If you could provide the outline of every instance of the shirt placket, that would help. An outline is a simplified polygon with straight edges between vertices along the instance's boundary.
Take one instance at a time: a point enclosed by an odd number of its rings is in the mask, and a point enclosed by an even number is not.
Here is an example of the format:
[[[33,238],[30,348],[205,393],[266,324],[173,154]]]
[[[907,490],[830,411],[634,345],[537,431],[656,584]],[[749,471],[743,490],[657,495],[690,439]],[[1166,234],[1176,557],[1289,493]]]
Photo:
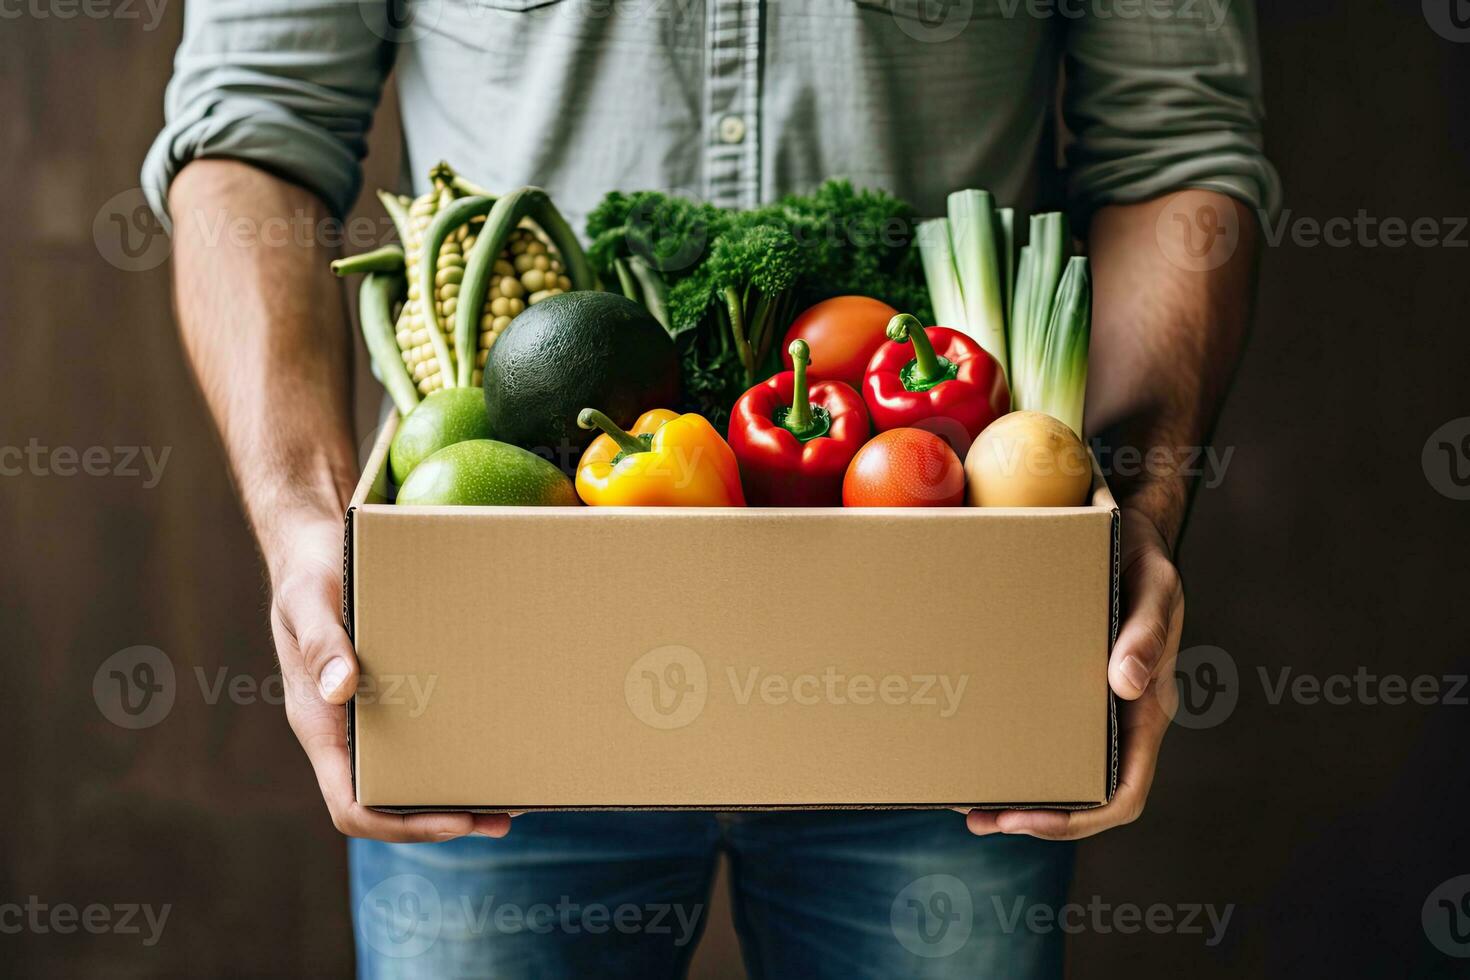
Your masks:
[[[707,38],[703,136],[704,152],[704,197],[709,202],[726,208],[750,208],[759,204],[759,168],[760,0],[707,0]]]

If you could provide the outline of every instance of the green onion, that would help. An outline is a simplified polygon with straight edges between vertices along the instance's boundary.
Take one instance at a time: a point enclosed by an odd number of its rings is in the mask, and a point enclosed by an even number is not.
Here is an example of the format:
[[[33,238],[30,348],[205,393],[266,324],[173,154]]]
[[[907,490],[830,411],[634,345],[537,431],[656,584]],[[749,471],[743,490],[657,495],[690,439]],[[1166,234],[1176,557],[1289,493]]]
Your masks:
[[[1083,415],[1088,371],[1091,319],[1091,281],[1087,258],[1079,256],[1070,259],[1057,291],[1040,359],[1037,365],[1038,381],[1028,408],[1051,415],[1070,427],[1079,437],[1083,437]]]
[[[953,325],[964,330],[993,356],[1007,375],[1005,300],[1001,283],[1004,264],[999,254],[1000,224],[992,196],[983,190],[961,190],[948,195],[948,208],[951,248],[965,314],[963,323]]]

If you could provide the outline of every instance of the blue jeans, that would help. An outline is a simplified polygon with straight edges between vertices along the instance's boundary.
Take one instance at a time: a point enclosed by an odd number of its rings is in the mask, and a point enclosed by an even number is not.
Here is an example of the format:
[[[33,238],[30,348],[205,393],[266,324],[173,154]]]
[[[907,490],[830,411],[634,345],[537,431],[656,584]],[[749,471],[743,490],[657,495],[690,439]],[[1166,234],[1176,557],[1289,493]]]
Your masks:
[[[746,969],[750,978],[1032,978],[1061,976],[1063,936],[1059,930],[1030,930],[1021,909],[1064,904],[1073,863],[1073,846],[1020,837],[972,837],[959,814],[947,811],[828,811],[805,813],[543,813],[518,817],[507,839],[465,838],[441,844],[400,845],[351,840],[350,865],[360,978],[659,978],[683,976],[704,924],[708,894],[720,850],[730,855],[733,911]]]

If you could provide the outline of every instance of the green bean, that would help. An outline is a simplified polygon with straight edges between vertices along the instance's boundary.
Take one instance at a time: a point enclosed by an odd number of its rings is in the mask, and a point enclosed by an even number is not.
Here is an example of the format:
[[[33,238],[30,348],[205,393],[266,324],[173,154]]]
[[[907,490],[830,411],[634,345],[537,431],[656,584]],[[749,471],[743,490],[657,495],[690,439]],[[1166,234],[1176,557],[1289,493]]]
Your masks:
[[[369,270],[364,277],[359,291],[359,319],[365,343],[377,374],[397,406],[400,415],[406,416],[420,402],[417,390],[408,372],[397,344],[392,321],[392,304],[406,292],[405,280],[402,275]]]
[[[403,250],[400,246],[390,244],[373,251],[345,257],[336,260],[331,263],[331,271],[339,277],[372,272],[391,273],[402,273],[405,267],[405,258]]]

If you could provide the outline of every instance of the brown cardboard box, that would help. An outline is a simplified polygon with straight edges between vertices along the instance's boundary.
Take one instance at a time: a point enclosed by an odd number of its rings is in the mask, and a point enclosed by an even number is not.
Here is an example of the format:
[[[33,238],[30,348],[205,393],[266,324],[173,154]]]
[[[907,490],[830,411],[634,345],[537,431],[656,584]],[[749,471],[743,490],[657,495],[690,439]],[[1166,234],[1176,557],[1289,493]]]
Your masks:
[[[1116,786],[1117,729],[1105,669],[1117,625],[1118,516],[1100,475],[1088,508],[1021,510],[983,509],[861,510],[393,507],[387,496],[390,423],[380,435],[346,517],[344,617],[360,657],[364,684],[348,713],[357,797],[365,805],[393,809],[710,809],[1038,805],[1078,808],[1106,803]]]

